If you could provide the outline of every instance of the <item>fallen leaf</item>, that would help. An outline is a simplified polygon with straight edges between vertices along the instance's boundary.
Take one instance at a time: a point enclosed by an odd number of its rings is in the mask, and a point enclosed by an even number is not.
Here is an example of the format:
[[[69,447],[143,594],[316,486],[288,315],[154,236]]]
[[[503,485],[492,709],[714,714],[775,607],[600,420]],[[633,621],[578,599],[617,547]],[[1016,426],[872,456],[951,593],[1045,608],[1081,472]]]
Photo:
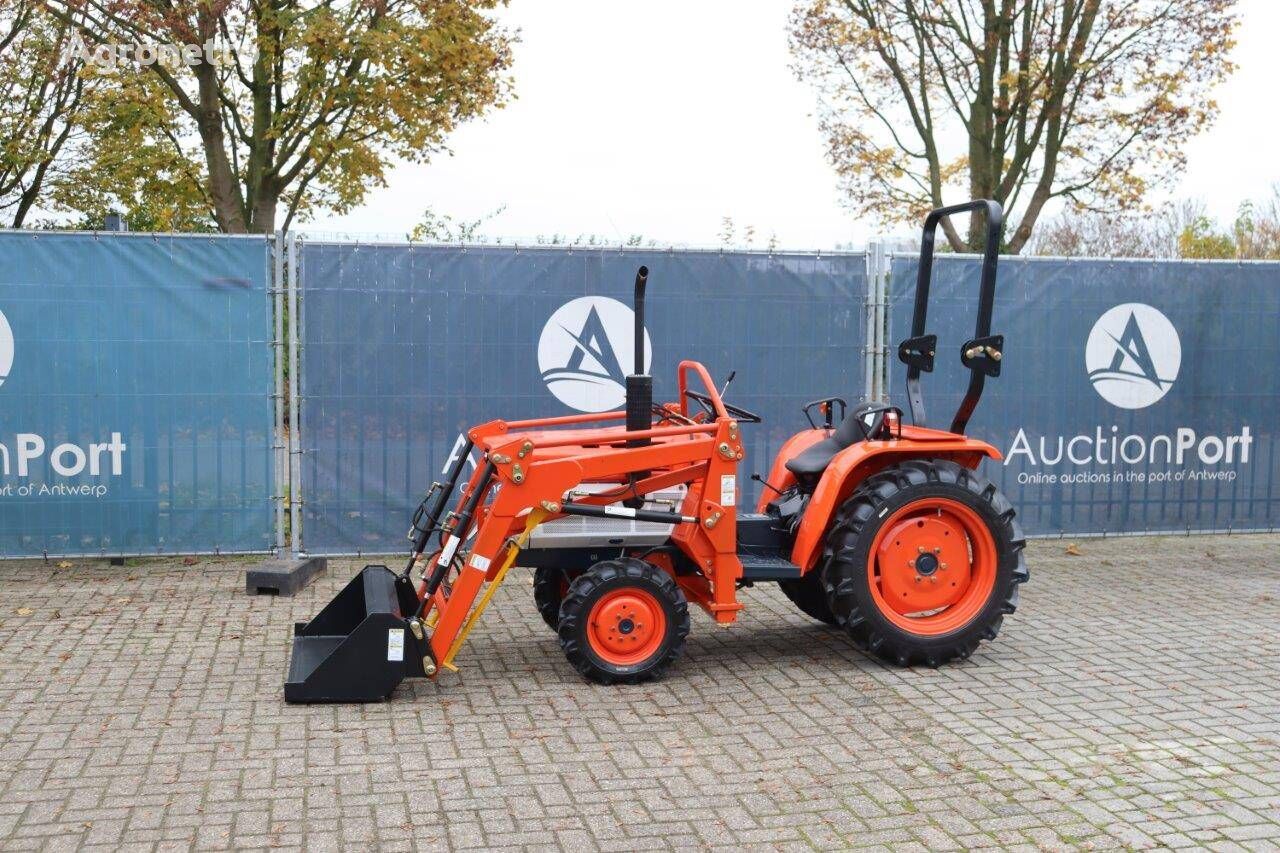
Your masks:
[[[135,574],[131,574],[126,577],[127,582],[128,581],[136,581],[139,577]]]
[[[60,569],[68,569],[73,567],[73,563],[69,561],[64,560],[57,563],[56,567]]]
[[[22,616],[30,616],[34,611],[30,608],[22,607],[17,609],[17,615]]]
[[[188,566],[196,565],[199,562],[197,558],[192,556],[187,556],[189,557],[184,557],[182,561],[183,565]]]
[[[1082,551],[1075,543],[1071,543],[1066,546],[1065,553],[1071,556],[1082,556]]]

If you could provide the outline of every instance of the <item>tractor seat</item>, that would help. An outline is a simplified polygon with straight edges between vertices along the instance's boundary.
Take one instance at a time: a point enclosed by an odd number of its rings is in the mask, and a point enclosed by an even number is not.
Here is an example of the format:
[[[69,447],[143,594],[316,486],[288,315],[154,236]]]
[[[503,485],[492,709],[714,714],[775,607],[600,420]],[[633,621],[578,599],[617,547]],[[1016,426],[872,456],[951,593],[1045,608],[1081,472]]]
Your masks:
[[[823,473],[833,457],[839,452],[865,437],[860,420],[868,412],[883,408],[883,403],[865,402],[853,408],[836,428],[831,436],[814,444],[785,463],[785,467],[801,481],[805,481]]]

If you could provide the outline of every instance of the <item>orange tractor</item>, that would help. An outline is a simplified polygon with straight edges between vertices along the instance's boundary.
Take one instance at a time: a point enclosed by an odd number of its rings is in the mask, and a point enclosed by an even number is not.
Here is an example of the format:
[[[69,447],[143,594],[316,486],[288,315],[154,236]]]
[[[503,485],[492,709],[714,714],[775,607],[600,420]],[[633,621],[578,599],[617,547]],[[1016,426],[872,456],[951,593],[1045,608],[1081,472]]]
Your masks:
[[[911,335],[897,350],[906,365],[911,426],[893,405],[868,401],[849,410],[839,397],[818,400],[804,408],[811,425],[788,440],[777,454],[755,513],[738,511],[744,427],[761,419],[724,401],[702,364],[683,360],[677,370],[678,400],[654,405],[649,375],[628,375],[626,411],[480,424],[467,432],[468,446],[423,501],[412,522],[413,551],[403,572],[368,565],[318,616],[296,626],[285,697],[290,702],[367,701],[387,698],[404,677],[433,677],[452,668],[462,643],[517,560],[535,567],[535,599],[571,664],[586,678],[600,683],[635,683],[660,676],[679,657],[690,628],[688,601],[697,604],[721,625],[734,622],[741,608],[740,589],[773,581],[803,612],[847,632],[858,647],[902,666],[968,657],[982,639],[992,639],[1017,602],[1019,585],[1027,579],[1023,537],[1009,502],[976,471],[983,458],[1000,459],[997,449],[963,434],[987,378],[1000,373],[1003,338],[990,333],[1002,213],[995,202],[977,201],[931,212],[925,224]],[[919,375],[933,369],[937,336],[925,334],[934,234],[942,216],[984,209],[988,224],[975,337],[961,347],[961,360],[971,373],[968,389],[948,431],[925,427]],[[529,548],[534,531],[545,523],[572,516],[646,522],[660,537],[615,537],[599,545]],[[648,272],[641,266],[635,283],[636,365],[643,365],[644,293]],[[473,450],[481,457],[451,512],[445,512]],[[674,491],[675,501],[654,498]]]

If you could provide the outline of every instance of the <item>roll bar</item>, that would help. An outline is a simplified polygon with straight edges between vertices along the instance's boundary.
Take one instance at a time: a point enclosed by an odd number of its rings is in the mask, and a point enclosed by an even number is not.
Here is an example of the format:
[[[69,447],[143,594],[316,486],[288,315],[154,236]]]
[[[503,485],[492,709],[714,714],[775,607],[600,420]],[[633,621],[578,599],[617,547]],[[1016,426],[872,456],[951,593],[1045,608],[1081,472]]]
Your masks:
[[[925,412],[920,385],[920,373],[933,371],[938,336],[925,332],[937,224],[944,218],[954,214],[977,211],[986,212],[987,229],[981,272],[979,297],[974,337],[961,346],[961,362],[971,373],[967,391],[952,421],[951,432],[962,435],[981,396],[986,376],[999,376],[1003,352],[1003,335],[991,335],[990,328],[993,311],[997,268],[1003,222],[1002,207],[998,202],[981,199],[940,208],[929,213],[924,223],[910,337],[899,344],[898,357],[907,367],[907,392],[913,423],[919,426],[925,425]]]

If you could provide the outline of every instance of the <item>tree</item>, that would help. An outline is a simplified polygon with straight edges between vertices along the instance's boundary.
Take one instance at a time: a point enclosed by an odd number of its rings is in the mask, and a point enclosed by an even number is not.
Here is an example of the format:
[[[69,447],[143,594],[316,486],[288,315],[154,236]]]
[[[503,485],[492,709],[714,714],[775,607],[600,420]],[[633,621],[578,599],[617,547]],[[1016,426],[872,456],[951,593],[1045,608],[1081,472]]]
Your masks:
[[[1074,257],[1180,258],[1179,238],[1190,225],[1206,216],[1205,204],[1199,200],[1164,204],[1153,210],[1135,214],[1109,214],[1069,207],[1057,216],[1042,221],[1023,250],[1032,254]]]
[[[1027,246],[1027,250],[1037,255],[1204,259],[1280,260],[1280,185],[1276,185],[1267,199],[1243,201],[1230,228],[1224,229],[1209,215],[1203,202],[1190,200],[1167,204],[1141,215],[1109,215],[1075,209],[1070,209],[1043,223]]]
[[[916,221],[928,210],[958,196],[996,199],[1008,210],[1007,251],[1022,251],[1048,201],[1061,198],[1084,210],[1109,213],[1135,208],[1151,188],[1167,183],[1183,167],[1182,145],[1214,118],[1217,109],[1208,92],[1233,69],[1228,58],[1235,23],[1234,0],[804,0],[793,15],[791,34],[796,73],[821,91],[820,125],[851,207],[887,222]],[[955,250],[979,248],[983,224],[975,214],[963,239],[950,221],[942,224],[948,241]]]
[[[64,169],[66,178],[55,183],[48,195],[48,205],[52,211],[73,214],[71,228],[100,228],[108,213],[121,213],[132,231],[215,231],[217,227],[197,148],[167,134],[180,120],[179,110],[158,78],[126,69],[106,73],[91,67],[84,72],[95,84],[80,115],[83,142]]]
[[[54,180],[60,178],[63,152],[76,143],[78,118],[86,95],[86,81],[80,77],[80,63],[62,61],[61,55],[70,26],[45,14],[40,0],[0,0],[0,206],[10,227],[21,227]]]
[[[1239,213],[1233,225],[1232,234],[1237,258],[1244,259],[1280,260],[1280,184],[1273,186],[1270,197],[1260,204],[1249,201],[1241,205]]]
[[[1200,216],[1187,225],[1178,236],[1179,257],[1191,259],[1219,259],[1236,257],[1236,247],[1230,235],[1217,231],[1213,220],[1206,216]]]
[[[203,190],[218,229],[228,232],[269,232],[276,227],[278,207],[285,207],[284,226],[318,208],[344,213],[360,203],[371,187],[386,185],[387,169],[397,159],[420,161],[443,149],[446,136],[459,124],[505,102],[509,94],[510,35],[488,14],[505,0],[214,0],[177,4],[161,0],[48,0],[51,9],[66,22],[78,21],[90,51],[121,44],[132,46],[130,68],[155,78],[172,104],[171,115],[144,110],[157,124],[146,134],[151,143],[170,146],[176,162],[198,159]],[[181,46],[181,61],[162,55],[167,45]],[[134,93],[146,102],[145,87]]]

